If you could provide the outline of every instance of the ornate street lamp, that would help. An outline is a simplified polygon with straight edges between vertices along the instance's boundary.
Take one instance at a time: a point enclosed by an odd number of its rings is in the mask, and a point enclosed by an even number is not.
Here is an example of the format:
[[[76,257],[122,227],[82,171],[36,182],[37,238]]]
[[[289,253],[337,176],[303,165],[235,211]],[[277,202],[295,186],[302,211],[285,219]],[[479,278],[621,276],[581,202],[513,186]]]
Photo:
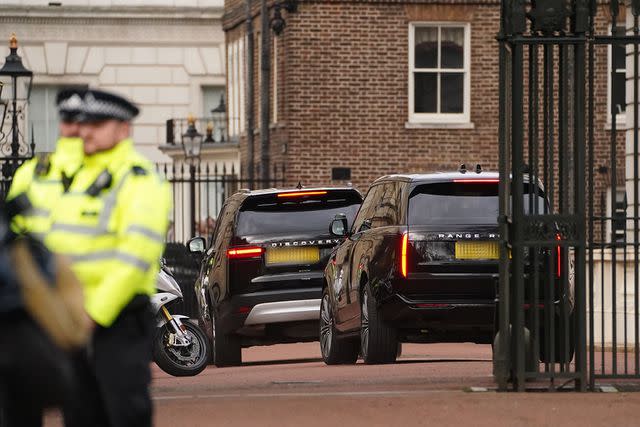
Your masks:
[[[188,127],[186,131],[182,136],[182,142],[185,158],[189,163],[190,178],[189,182],[190,194],[191,231],[192,236],[196,236],[196,194],[195,190],[196,178],[196,163],[199,162],[203,139],[203,135],[196,130],[194,116],[189,116],[188,121]]]
[[[24,67],[21,57],[17,54],[18,42],[15,33],[11,35],[9,44],[10,48],[10,53],[6,58],[4,65],[0,69],[0,81],[4,87],[4,98],[1,98],[6,112],[7,106],[10,105],[10,111],[12,120],[11,127],[11,144],[10,157],[4,157],[10,159],[12,164],[10,172],[13,172],[17,166],[17,162],[21,159],[20,146],[19,117],[23,115],[23,109],[18,104],[26,104],[29,99],[31,91],[33,76],[33,72]]]
[[[226,108],[224,100],[224,95],[221,95],[219,105],[215,108],[211,110],[214,122],[214,126],[218,135],[219,132],[219,139],[217,134],[215,140],[224,143],[225,141],[226,117]]]
[[[196,130],[195,125],[195,119],[191,116],[189,116],[188,121],[188,127],[186,132],[182,136],[182,141],[184,153],[187,160],[194,159],[199,159],[203,140],[203,135]]]

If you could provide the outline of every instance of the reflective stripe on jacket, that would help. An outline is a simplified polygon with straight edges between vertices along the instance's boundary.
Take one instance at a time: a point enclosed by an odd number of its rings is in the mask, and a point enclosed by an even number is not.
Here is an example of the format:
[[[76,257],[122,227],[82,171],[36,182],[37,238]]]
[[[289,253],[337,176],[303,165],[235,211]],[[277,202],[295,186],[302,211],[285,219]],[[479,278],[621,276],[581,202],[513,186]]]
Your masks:
[[[168,184],[160,179],[149,162],[134,151],[132,140],[121,141],[114,149],[86,157],[84,163],[67,192],[63,194],[52,214],[51,228],[46,237],[45,243],[53,250],[69,257],[72,263],[72,268],[84,286],[86,299],[85,308],[94,321],[105,327],[109,327],[136,294],[153,294],[167,228],[171,199]]]
[[[25,162],[15,173],[7,199],[10,200],[25,192],[31,204],[31,209],[21,215],[15,217],[11,227],[17,232],[28,232],[42,239],[50,224],[51,209],[55,206],[64,190],[63,180],[71,178],[79,169],[83,158],[82,140],[78,138],[60,138],[57,143],[55,152],[46,158],[42,157],[35,157]]]

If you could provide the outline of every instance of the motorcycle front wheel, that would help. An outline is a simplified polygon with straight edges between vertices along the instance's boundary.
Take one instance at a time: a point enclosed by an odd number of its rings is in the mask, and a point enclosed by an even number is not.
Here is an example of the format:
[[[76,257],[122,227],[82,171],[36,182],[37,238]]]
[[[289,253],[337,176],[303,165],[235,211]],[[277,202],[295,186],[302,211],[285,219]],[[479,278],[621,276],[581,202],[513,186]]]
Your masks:
[[[162,370],[171,375],[176,376],[195,376],[205,369],[210,358],[208,341],[203,331],[195,324],[189,321],[184,321],[183,324],[186,329],[186,334],[191,337],[191,345],[184,347],[180,347],[171,345],[170,340],[170,335],[172,331],[170,325],[165,324],[157,331],[153,347],[153,357],[155,362]]]

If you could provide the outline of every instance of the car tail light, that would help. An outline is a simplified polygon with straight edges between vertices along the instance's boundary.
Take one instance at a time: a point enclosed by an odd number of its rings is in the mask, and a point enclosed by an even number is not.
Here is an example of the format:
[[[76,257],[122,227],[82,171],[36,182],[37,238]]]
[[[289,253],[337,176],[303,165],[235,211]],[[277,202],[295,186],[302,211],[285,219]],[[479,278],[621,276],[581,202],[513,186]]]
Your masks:
[[[442,303],[419,303],[414,305],[417,308],[438,309],[450,308],[454,307],[450,304]]]
[[[237,308],[236,313],[239,314],[247,314],[251,311],[251,307],[249,306],[241,306]]]
[[[239,247],[237,248],[232,248],[227,251],[227,257],[230,259],[235,259],[252,258],[261,256],[265,249],[261,247]]]
[[[556,273],[558,278],[560,278],[562,274],[562,268],[561,263],[562,259],[561,254],[561,247],[559,244],[556,248],[557,265],[557,269]],[[556,234],[556,240],[558,241],[562,240],[561,236],[560,234]]]
[[[326,195],[328,191],[308,191],[304,192],[296,192],[280,193],[276,196],[279,198],[290,198],[294,197],[313,196]]]
[[[407,276],[407,257],[408,237],[408,233],[404,233],[402,238],[401,251],[401,270],[402,276],[406,278]]]

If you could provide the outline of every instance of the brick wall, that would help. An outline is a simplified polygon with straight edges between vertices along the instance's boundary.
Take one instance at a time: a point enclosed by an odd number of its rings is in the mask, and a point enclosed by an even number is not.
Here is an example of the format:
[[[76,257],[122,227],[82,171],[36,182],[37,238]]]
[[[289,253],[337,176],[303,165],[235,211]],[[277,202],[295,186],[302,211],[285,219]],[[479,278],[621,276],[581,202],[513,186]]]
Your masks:
[[[456,169],[460,163],[480,163],[487,169],[497,169],[498,109],[498,46],[495,38],[499,28],[499,2],[448,2],[444,4],[428,4],[424,2],[335,1],[300,1],[297,13],[285,15],[287,26],[278,41],[278,124],[271,129],[271,162],[285,162],[287,182],[294,186],[299,180],[305,185],[343,184],[331,181],[331,167],[350,167],[354,185],[363,190],[376,178],[384,174]],[[471,38],[471,89],[470,128],[408,128],[408,41],[409,23],[417,21],[469,22]],[[596,166],[609,164],[610,133],[607,129],[607,48],[597,48],[596,112]],[[245,0],[226,0],[223,23],[228,40],[244,34]],[[256,129],[260,129],[259,108],[258,51],[254,76],[256,92]],[[621,131],[618,135],[618,167],[624,171],[624,135]],[[254,1],[254,27],[256,31],[256,50],[259,45],[259,1]],[[598,33],[607,32],[606,10],[599,12]],[[255,132],[255,163],[260,162],[260,134]],[[243,166],[248,164],[245,138],[241,138]],[[609,184],[599,181],[596,188],[603,190]]]

